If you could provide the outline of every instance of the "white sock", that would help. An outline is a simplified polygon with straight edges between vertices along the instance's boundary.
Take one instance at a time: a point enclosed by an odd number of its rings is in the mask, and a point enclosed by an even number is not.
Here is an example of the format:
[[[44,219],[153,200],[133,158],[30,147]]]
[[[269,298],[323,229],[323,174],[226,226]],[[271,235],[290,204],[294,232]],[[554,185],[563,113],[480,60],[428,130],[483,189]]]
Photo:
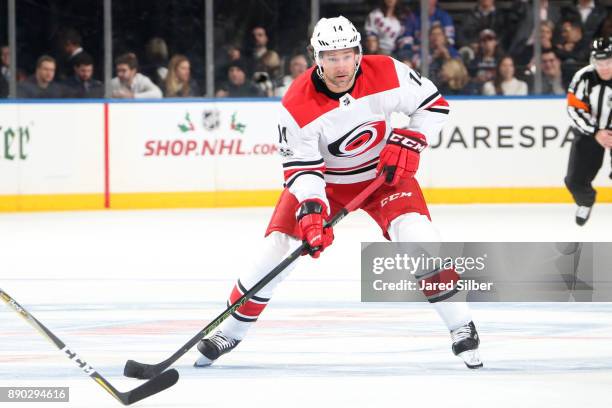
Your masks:
[[[441,236],[433,224],[426,216],[416,213],[409,213],[396,218],[391,223],[388,232],[394,242],[441,242]],[[465,301],[466,293],[458,293],[453,296],[452,301],[443,301],[432,304],[445,323],[449,330],[453,330],[465,324],[469,323],[472,319],[470,309],[468,305]],[[436,255],[436,251],[433,248],[431,255]]]
[[[457,302],[443,301],[441,302],[433,303],[433,305],[445,323],[450,332],[451,331],[472,321],[471,311],[467,303],[463,302]]]
[[[275,267],[291,252],[301,244],[301,242],[285,234],[278,232],[274,232],[264,239],[264,242],[252,263],[251,267],[240,276],[240,281],[247,291],[254,286]],[[242,322],[230,315],[218,328],[227,336],[237,340],[242,340],[255,322]],[[297,263],[297,259],[256,294],[258,297],[271,298],[276,287],[295,267]]]

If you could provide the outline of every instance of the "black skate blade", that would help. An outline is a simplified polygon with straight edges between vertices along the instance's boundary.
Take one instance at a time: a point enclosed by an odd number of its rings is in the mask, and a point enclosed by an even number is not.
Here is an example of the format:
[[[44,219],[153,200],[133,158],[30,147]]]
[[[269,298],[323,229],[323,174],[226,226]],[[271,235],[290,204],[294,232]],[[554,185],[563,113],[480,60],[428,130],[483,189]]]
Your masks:
[[[464,361],[465,365],[470,369],[474,370],[479,369],[484,367],[484,364],[481,362],[480,364],[474,365],[470,365]]]

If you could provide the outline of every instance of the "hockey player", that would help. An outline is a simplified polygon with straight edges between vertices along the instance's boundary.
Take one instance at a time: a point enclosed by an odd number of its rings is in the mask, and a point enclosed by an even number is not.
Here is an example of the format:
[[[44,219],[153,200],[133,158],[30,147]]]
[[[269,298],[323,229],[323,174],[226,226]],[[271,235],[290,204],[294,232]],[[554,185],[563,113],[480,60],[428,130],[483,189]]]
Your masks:
[[[578,206],[575,217],[576,223],[581,226],[588,222],[596,197],[596,192],[592,186],[592,182],[602,165],[605,151],[612,147],[612,37],[595,39],[592,44],[591,53],[591,64],[576,72],[569,87],[567,96],[568,112],[572,122],[575,138],[572,144],[565,183]]]
[[[316,25],[311,39],[316,65],[295,79],[282,101],[279,130],[280,153],[283,157],[285,188],[277,204],[266,232],[264,247],[253,266],[240,277],[230,295],[229,302],[233,303],[272,269],[303,241],[307,242],[310,256],[317,258],[334,239],[332,228],[323,228],[324,220],[344,206],[378,175],[385,171],[386,182],[361,207],[377,222],[386,238],[395,241],[440,241],[439,234],[432,224],[421,190],[414,176],[419,164],[419,154],[427,145],[426,138],[438,134],[450,113],[448,104],[431,82],[403,64],[387,56],[362,56],[360,34],[349,20],[341,16],[334,18],[323,18]],[[296,261],[229,317],[211,337],[200,341],[197,349],[203,354],[194,364],[198,367],[209,365],[220,356],[236,347],[267,305],[276,286],[295,266]],[[446,302],[457,290],[442,291],[429,291],[424,293],[443,319],[451,333],[453,353],[462,358],[469,369],[482,367],[478,352],[479,339],[466,302]],[[453,269],[434,271],[421,279],[427,282],[457,282],[458,276]],[[407,113],[411,118],[408,129],[391,129],[390,114],[397,111]]]

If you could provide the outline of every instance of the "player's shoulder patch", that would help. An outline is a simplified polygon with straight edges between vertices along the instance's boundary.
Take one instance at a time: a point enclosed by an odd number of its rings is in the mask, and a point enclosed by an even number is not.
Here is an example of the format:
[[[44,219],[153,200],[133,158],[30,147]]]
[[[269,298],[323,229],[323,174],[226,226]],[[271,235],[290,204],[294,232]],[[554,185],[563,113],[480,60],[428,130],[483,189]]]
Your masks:
[[[330,111],[338,106],[338,102],[328,98],[316,91],[315,87],[311,79],[312,74],[316,66],[312,67],[295,79],[282,99],[282,104],[292,117],[300,128],[302,128],[316,119],[325,113]]]

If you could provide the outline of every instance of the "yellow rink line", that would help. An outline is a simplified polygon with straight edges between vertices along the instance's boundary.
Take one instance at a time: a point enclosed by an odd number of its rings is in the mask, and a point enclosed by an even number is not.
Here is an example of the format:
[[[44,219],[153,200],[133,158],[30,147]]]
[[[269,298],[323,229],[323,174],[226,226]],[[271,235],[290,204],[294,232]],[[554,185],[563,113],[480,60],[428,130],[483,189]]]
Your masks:
[[[563,188],[550,188],[538,187],[536,188],[442,188],[424,189],[423,191],[428,204],[457,204],[480,203],[511,203],[515,204],[524,203],[574,203],[573,199],[567,189]],[[597,189],[597,202],[604,203],[612,203],[612,187],[602,187]]]
[[[111,209],[149,209],[172,208],[211,208],[273,206],[280,195],[280,190],[266,190],[248,191],[193,192],[153,193],[119,193],[111,194]],[[423,190],[428,204],[510,203],[573,203],[572,199],[565,188],[434,188]],[[34,211],[104,210],[104,194],[44,194],[42,195],[0,195],[0,212]],[[612,203],[612,187],[598,188],[597,202]]]
[[[96,210],[104,208],[104,194],[37,194],[35,195],[0,195],[0,212],[31,211],[59,211],[82,210]]]

